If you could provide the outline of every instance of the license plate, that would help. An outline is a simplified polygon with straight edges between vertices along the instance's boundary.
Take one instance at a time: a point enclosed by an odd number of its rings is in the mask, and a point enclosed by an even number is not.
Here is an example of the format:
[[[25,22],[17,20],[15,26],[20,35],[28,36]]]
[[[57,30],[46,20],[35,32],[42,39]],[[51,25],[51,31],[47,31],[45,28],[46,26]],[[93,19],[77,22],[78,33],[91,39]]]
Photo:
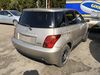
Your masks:
[[[36,40],[36,37],[28,36],[20,34],[19,39],[25,42],[32,43],[30,44],[35,44]]]

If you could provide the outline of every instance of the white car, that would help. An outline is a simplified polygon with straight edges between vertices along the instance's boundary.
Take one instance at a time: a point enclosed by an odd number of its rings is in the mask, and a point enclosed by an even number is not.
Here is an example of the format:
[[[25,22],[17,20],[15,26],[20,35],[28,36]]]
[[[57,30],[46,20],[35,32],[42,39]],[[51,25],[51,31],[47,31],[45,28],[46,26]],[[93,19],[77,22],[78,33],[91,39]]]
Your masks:
[[[15,26],[18,22],[21,14],[19,11],[15,10],[3,10],[1,11],[0,12],[0,23],[1,23],[14,24]]]

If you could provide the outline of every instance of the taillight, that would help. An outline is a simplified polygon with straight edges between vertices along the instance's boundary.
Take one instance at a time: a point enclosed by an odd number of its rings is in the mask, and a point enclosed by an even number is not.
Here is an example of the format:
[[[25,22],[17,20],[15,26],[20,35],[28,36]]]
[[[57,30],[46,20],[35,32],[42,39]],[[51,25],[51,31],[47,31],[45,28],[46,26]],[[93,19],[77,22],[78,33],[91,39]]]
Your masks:
[[[44,42],[43,47],[48,48],[53,48],[53,47],[57,41],[60,37],[62,35],[49,35],[51,36],[47,36]]]

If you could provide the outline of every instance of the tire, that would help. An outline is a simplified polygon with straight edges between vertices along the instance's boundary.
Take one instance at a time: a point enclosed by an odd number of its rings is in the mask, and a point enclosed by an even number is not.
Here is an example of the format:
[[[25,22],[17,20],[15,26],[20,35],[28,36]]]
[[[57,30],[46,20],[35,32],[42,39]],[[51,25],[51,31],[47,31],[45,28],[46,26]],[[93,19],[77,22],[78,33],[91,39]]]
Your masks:
[[[65,49],[61,55],[61,58],[60,56],[58,64],[55,65],[58,67],[63,67],[67,62],[69,58],[69,53],[70,55],[71,50],[69,46],[66,46]]]
[[[18,23],[18,21],[14,20],[13,23],[15,27]]]

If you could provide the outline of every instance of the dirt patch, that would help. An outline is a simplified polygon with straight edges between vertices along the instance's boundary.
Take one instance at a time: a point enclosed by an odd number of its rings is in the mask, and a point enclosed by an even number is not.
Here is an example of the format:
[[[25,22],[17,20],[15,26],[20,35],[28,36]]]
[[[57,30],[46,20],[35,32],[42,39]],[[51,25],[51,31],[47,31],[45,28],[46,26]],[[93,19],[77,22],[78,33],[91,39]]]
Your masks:
[[[51,66],[47,67],[49,66],[45,67],[46,68],[42,71],[44,72],[43,75],[70,75],[72,73],[86,71],[88,71],[92,68],[86,65],[81,62],[77,62],[73,60],[69,60],[65,66],[61,68],[53,66]]]

